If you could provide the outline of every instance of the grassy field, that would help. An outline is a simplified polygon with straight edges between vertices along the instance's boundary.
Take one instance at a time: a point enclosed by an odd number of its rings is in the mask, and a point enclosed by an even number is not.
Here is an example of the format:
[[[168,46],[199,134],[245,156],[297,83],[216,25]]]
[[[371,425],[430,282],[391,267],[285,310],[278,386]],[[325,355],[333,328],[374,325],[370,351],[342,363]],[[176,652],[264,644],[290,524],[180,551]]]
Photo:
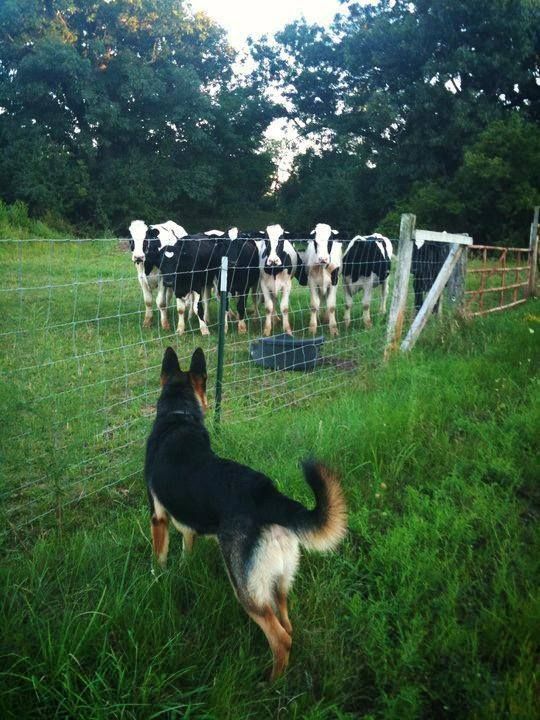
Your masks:
[[[157,329],[142,332],[140,291],[125,255],[112,242],[54,245],[2,246],[2,358],[3,474],[0,487],[4,523],[1,602],[0,713],[2,717],[129,718],[397,718],[535,718],[537,640],[540,635],[538,593],[538,468],[539,384],[537,372],[540,302],[471,323],[432,323],[415,352],[381,367],[382,323],[366,334],[360,326],[358,302],[353,330],[324,345],[328,364],[312,375],[265,373],[248,362],[247,342],[232,332],[227,348],[223,428],[214,445],[223,454],[269,473],[285,492],[306,503],[312,502],[297,465],[300,458],[313,452],[341,474],[350,509],[348,538],[335,555],[305,555],[290,599],[295,632],[289,672],[274,687],[259,684],[271,658],[263,635],[234,601],[215,543],[200,540],[188,561],[182,561],[180,536],[172,538],[169,570],[157,579],[151,577],[148,519],[141,471],[144,441],[151,425],[162,349],[171,342],[185,358],[198,343],[207,350],[213,386],[216,342],[191,333],[179,340]],[[297,330],[307,327],[304,295],[295,294],[294,321]]]

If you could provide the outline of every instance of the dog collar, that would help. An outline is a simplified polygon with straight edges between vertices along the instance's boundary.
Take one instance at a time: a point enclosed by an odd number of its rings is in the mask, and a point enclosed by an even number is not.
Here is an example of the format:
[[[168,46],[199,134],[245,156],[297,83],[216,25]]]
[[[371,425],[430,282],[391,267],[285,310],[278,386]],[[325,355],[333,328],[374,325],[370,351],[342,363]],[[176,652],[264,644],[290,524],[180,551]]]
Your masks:
[[[168,416],[173,415],[177,415],[182,416],[193,419],[197,419],[197,416],[192,412],[184,410],[177,410],[173,411],[169,411]]]

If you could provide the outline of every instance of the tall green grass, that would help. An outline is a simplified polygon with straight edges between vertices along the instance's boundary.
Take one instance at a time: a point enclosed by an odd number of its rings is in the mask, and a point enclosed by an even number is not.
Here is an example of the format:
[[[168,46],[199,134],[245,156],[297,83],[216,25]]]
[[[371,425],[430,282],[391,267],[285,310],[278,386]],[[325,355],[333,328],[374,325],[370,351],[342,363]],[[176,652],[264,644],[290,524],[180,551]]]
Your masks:
[[[340,473],[350,509],[348,538],[334,555],[305,555],[290,599],[294,638],[290,669],[273,687],[259,683],[271,660],[265,639],[236,604],[214,542],[199,540],[190,559],[182,560],[180,538],[171,538],[170,569],[156,579],[150,573],[150,542],[139,446],[125,451],[137,466],[129,485],[73,503],[70,515],[20,534],[7,506],[1,605],[0,712],[3,718],[294,718],[325,719],[532,718],[536,716],[538,614],[538,476],[539,382],[537,372],[540,303],[531,302],[516,311],[472,322],[432,323],[411,356],[397,357],[384,367],[365,366],[348,375],[345,389],[328,389],[309,403],[279,411],[279,396],[272,413],[234,423],[235,404],[213,445],[220,453],[268,473],[285,492],[306,503],[313,502],[298,468],[298,459],[313,452]],[[155,348],[138,358],[150,369],[145,382],[154,393],[162,340],[157,335]],[[5,482],[22,482],[29,450],[22,446]],[[150,430],[151,416],[143,413],[136,426],[141,439]],[[93,368],[83,360],[82,373],[72,370],[75,383]],[[46,456],[63,467],[53,448]],[[10,407],[10,418],[17,418],[17,407]],[[240,399],[236,414],[245,412]],[[31,449],[40,436],[29,438]]]

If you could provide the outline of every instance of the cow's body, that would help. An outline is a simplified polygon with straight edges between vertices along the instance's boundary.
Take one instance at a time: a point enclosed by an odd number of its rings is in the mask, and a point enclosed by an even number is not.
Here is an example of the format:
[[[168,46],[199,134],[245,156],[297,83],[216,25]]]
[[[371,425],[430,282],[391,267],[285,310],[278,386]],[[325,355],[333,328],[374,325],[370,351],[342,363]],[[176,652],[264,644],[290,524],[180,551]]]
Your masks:
[[[303,270],[301,284],[305,278],[310,290],[310,332],[316,334],[317,328],[318,314],[321,302],[325,302],[327,311],[329,328],[331,335],[338,335],[336,315],[336,303],[338,279],[342,261],[342,243],[334,242],[329,238],[338,233],[327,224],[319,223],[311,233],[315,238],[309,241],[306,251],[302,255]]]
[[[385,314],[388,292],[388,283],[392,254],[392,245],[388,238],[377,233],[369,236],[356,236],[349,244],[343,256],[342,272],[344,285],[345,301],[345,310],[344,319],[346,328],[351,324],[351,312],[354,295],[363,289],[363,320],[366,327],[372,327],[370,307],[373,288],[380,285],[382,289],[381,314]]]
[[[292,278],[296,272],[298,264],[298,256],[296,251],[289,241],[280,239],[284,232],[280,225],[270,225],[266,230],[269,240],[256,241],[259,250],[260,266],[260,283],[265,305],[266,316],[264,330],[264,335],[269,336],[272,331],[272,321],[277,303],[280,296],[280,310],[282,315],[283,329],[285,333],[292,334],[289,316],[289,301],[292,285]]]

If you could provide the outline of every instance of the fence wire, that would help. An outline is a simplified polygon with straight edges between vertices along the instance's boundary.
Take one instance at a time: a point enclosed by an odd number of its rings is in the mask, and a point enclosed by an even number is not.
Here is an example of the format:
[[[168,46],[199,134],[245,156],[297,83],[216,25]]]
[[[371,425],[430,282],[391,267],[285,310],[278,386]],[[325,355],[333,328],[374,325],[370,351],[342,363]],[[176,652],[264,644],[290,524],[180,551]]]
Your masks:
[[[192,352],[198,345],[204,349],[208,365],[208,398],[211,409],[214,401],[219,305],[215,291],[208,299],[208,336],[201,335],[197,315],[187,318],[185,332],[180,336],[175,332],[178,318],[174,294],[167,309],[171,330],[162,329],[155,303],[151,328],[143,328],[146,307],[126,241],[98,240],[79,241],[27,240],[0,242],[0,255],[3,270],[0,288],[1,383],[0,396],[4,426],[1,443],[3,468],[0,491],[5,530],[17,533],[69,523],[67,512],[89,498],[106,508],[112,503],[139,503],[143,487],[142,472],[145,442],[151,426],[160,389],[159,378],[163,350],[170,344],[177,351],[182,368],[187,369]],[[247,299],[247,334],[240,334],[237,320],[229,320],[225,345],[222,416],[223,425],[242,423],[276,412],[285,412],[319,394],[349,385],[352,377],[365,375],[382,360],[386,335],[385,318],[381,310],[381,287],[374,288],[371,304],[372,328],[364,327],[361,289],[354,298],[351,326],[345,327],[343,286],[340,277],[337,295],[337,336],[330,335],[323,302],[316,335],[324,338],[316,368],[308,372],[268,370],[253,362],[250,344],[263,337],[265,304],[254,305],[251,293]],[[310,292],[293,278],[289,314],[294,338],[302,340],[314,337],[310,329]],[[430,283],[434,273],[433,260],[417,260],[416,277]],[[411,281],[408,312],[412,319],[415,299]],[[274,323],[272,333],[282,332],[279,316]],[[235,312],[238,301],[231,299],[229,308]]]

